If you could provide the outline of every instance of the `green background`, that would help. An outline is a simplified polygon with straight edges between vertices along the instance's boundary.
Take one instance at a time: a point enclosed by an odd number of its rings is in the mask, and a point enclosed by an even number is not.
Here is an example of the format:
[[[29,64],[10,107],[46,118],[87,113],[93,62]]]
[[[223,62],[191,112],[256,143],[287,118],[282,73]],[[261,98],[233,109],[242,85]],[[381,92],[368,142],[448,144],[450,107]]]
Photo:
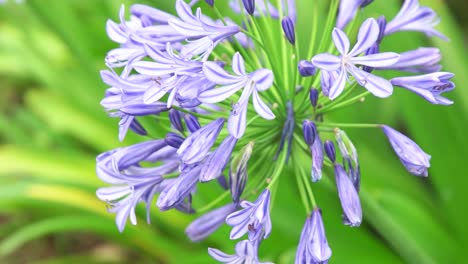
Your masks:
[[[95,156],[101,152],[142,140],[132,134],[122,144],[117,141],[117,120],[109,118],[99,105],[106,86],[100,81],[99,70],[105,68],[103,61],[106,52],[117,46],[106,37],[105,22],[108,18],[117,19],[120,0],[26,0],[24,4],[6,3],[0,7],[0,263],[213,263],[206,253],[206,247],[217,247],[232,253],[234,242],[228,240],[228,228],[224,227],[203,243],[191,243],[184,235],[185,226],[195,217],[174,212],[162,213],[152,210],[152,224],[148,225],[141,219],[136,227],[129,224],[122,235],[117,231],[112,214],[108,214],[104,204],[95,198],[95,190],[103,185],[95,175]],[[448,107],[430,104],[410,92],[397,89],[392,97],[385,100],[370,98],[363,103],[333,114],[331,118],[342,122],[385,123],[404,131],[432,156],[429,179],[414,178],[404,170],[382,134],[366,130],[346,130],[359,151],[362,174],[364,221],[360,228],[352,229],[341,224],[340,208],[335,189],[331,184],[321,183],[314,189],[319,204],[327,213],[324,219],[329,243],[334,253],[330,263],[465,263],[468,246],[468,174],[465,168],[468,152],[468,88],[468,74],[466,40],[467,21],[464,17],[468,10],[467,1],[419,0],[422,4],[432,7],[442,18],[438,29],[449,38],[449,42],[426,38],[423,34],[407,33],[396,34],[385,40],[383,50],[403,51],[422,46],[438,46],[442,51],[444,69],[455,73],[456,90],[447,96],[456,102]],[[305,216],[293,182],[281,180],[279,196],[272,213],[274,229],[269,239],[263,243],[260,254],[262,259],[291,264]],[[376,1],[359,14],[359,19],[386,13],[390,19],[398,11],[400,0]],[[310,29],[311,1],[301,0],[299,4],[299,33],[306,36]],[[173,0],[140,1],[167,10],[173,10]],[[135,1],[123,1],[127,6]]]

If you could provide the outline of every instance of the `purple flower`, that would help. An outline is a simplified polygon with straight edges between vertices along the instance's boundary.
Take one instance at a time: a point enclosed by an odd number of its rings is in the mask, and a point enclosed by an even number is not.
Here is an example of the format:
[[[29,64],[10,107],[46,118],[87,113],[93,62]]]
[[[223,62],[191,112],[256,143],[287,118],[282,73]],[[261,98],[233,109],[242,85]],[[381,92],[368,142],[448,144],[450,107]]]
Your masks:
[[[214,0],[205,0],[205,1],[208,5],[213,6],[214,4]]]
[[[455,88],[455,84],[449,80],[455,75],[448,72],[437,72],[429,74],[416,76],[400,77],[391,79],[392,84],[409,90],[419,95],[425,99],[433,104],[449,105],[454,103],[450,100],[441,96],[442,93],[450,91]]]
[[[175,179],[162,190],[160,196],[158,197],[157,204],[158,208],[162,211],[165,211],[174,208],[179,205],[184,203],[184,199],[191,199],[190,197],[191,193],[195,190],[196,184],[199,180],[200,168],[199,166],[191,169],[185,172],[182,172],[180,176]]]
[[[320,209],[315,208],[311,216],[307,217],[306,221],[302,230],[301,236],[298,247],[296,255],[295,264],[323,263],[327,263],[332,254],[330,247],[328,245]]]
[[[237,243],[235,250],[237,254],[231,255],[227,254],[217,249],[211,248],[208,249],[208,252],[213,258],[221,263],[232,264],[239,263],[239,264],[243,263],[256,264],[274,264],[270,262],[260,262],[257,255],[258,253],[258,243],[249,241],[248,240],[244,240]]]
[[[236,25],[225,26],[223,25],[218,25],[213,21],[206,17],[202,16],[200,9],[197,9],[196,16],[192,14],[191,7],[182,0],[177,0],[176,5],[176,10],[180,19],[173,19],[169,20],[169,25],[180,34],[191,40],[190,42],[182,47],[181,52],[182,57],[189,57],[199,55],[201,54],[205,56],[209,55],[216,45],[222,41],[240,32],[240,28]]]
[[[282,28],[285,35],[288,41],[293,45],[295,45],[295,23],[291,17],[287,16],[283,18],[282,23]]]
[[[175,159],[174,152],[161,155],[155,159],[151,157],[155,154],[165,152],[165,143],[161,140],[154,140],[110,151],[102,154],[97,157],[97,164],[96,171],[99,178],[105,182],[113,185],[108,187],[103,187],[97,190],[96,194],[98,198],[106,202],[112,207],[108,211],[116,214],[116,223],[120,232],[122,232],[129,217],[132,224],[136,225],[135,207],[140,202],[146,203],[147,207],[147,220],[149,223],[149,212],[153,196],[161,191],[164,187],[166,183],[162,176],[176,171],[180,163]],[[162,162],[161,165],[154,167],[141,167],[140,162],[158,162]]]
[[[201,216],[195,220],[187,227],[185,231],[189,238],[193,241],[199,241],[204,239],[210,235],[218,229],[224,222],[227,216],[236,210],[237,204],[232,203],[213,210]]]
[[[215,151],[211,153],[207,159],[203,163],[200,177],[200,181],[205,182],[210,181],[217,178],[221,175],[231,156],[231,154],[237,142],[236,138],[232,136],[227,136],[224,140]]]
[[[214,144],[216,139],[222,128],[224,124],[224,119],[220,118],[213,121],[207,125],[196,131],[186,138],[178,150],[177,153],[184,164],[195,164],[204,160],[208,153],[210,149]]]
[[[354,18],[357,12],[360,7],[364,7],[371,3],[374,0],[340,0],[339,12],[338,13],[336,25],[337,28],[342,29]]]
[[[233,227],[230,234],[230,239],[238,239],[248,232],[249,240],[254,241],[261,239],[261,236],[266,239],[269,235],[272,227],[270,217],[270,191],[266,188],[254,203],[243,201],[239,204],[243,209],[229,215],[226,219],[227,224]]]
[[[398,14],[386,25],[385,35],[389,35],[399,31],[417,31],[422,32],[429,36],[436,36],[444,40],[448,40],[445,36],[433,28],[435,26],[439,23],[439,19],[436,13],[432,9],[428,7],[421,7],[418,0],[405,0]]]
[[[378,69],[388,69],[404,71],[408,72],[431,73],[439,71],[443,67],[439,64],[441,57],[440,50],[437,48],[428,48],[422,47],[417,49],[401,53],[398,62],[390,66],[384,67]]]
[[[315,75],[316,69],[314,65],[309,61],[305,60],[301,60],[298,64],[298,70],[302,77],[306,77]]]
[[[431,156],[426,153],[413,141],[401,133],[397,131],[390,127],[383,125],[382,128],[389,141],[400,160],[407,170],[414,175],[428,177],[428,172],[427,170],[430,166],[430,160]]]
[[[247,164],[250,159],[252,153],[253,147],[253,142],[251,142],[242,148],[232,160],[229,172],[229,183],[232,199],[235,203],[239,203],[241,195],[243,191],[247,181],[248,176],[247,169]]]
[[[320,54],[312,57],[312,63],[317,67],[329,72],[338,72],[338,76],[331,86],[328,92],[330,99],[335,99],[344,89],[347,77],[347,72],[355,78],[359,85],[364,87],[376,96],[381,97],[387,97],[392,94],[393,88],[390,82],[383,78],[374,75],[360,69],[355,65],[361,65],[373,67],[384,67],[389,66],[397,62],[400,56],[396,53],[390,52],[380,53],[364,56],[357,56],[370,48],[376,42],[379,35],[379,27],[374,18],[365,20],[359,31],[357,42],[351,51],[348,37],[342,30],[335,28],[332,35],[336,47],[341,55],[340,57],[327,53]]]
[[[265,119],[274,119],[275,116],[265,102],[259,96],[259,91],[264,91],[271,87],[273,80],[273,75],[271,71],[267,69],[260,69],[248,74],[246,72],[243,58],[238,52],[233,56],[232,69],[235,75],[232,75],[227,72],[216,63],[212,62],[205,62],[203,69],[207,79],[219,85],[219,88],[208,90],[200,94],[199,100],[205,103],[215,103],[223,101],[238,91],[243,88],[242,94],[238,101],[234,106],[228,121],[228,129],[230,134],[239,139],[244,134],[246,126],[246,117],[248,102],[251,95],[253,95],[253,105],[257,113]]]
[[[322,142],[320,138],[319,133],[317,133],[313,144],[314,145],[310,146],[309,145],[312,156],[312,162],[311,177],[313,182],[316,182],[320,180],[322,176],[322,171],[324,160],[323,149]]]
[[[343,211],[343,218],[344,224],[348,225],[352,227],[356,227],[360,225],[362,221],[362,210],[359,198],[358,193],[353,183],[342,166],[338,164],[335,164],[335,175],[338,192],[339,197]]]

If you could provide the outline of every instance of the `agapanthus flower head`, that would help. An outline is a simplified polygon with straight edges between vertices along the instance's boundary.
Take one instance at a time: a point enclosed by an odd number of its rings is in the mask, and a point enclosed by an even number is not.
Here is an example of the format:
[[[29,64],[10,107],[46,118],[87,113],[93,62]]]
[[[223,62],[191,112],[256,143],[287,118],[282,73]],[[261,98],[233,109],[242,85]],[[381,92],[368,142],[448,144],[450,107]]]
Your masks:
[[[343,129],[382,129],[406,169],[415,175],[427,177],[430,157],[415,142],[392,128],[377,124],[342,123],[336,119],[347,115],[329,117],[329,113],[362,101],[369,93],[382,98],[392,95],[394,86],[412,91],[433,104],[447,105],[453,103],[442,94],[454,89],[453,74],[441,71],[441,52],[437,48],[417,47],[399,54],[385,48],[384,42],[388,35],[401,31],[418,31],[442,37],[434,28],[439,18],[432,9],[420,6],[418,0],[406,0],[397,16],[391,20],[384,17],[364,19],[356,36],[354,30],[344,33],[343,28],[355,19],[358,10],[369,5],[373,0],[351,0],[329,1],[313,8],[326,7],[330,15],[322,25],[315,16],[313,23],[297,23],[296,0],[230,0],[229,4],[235,17],[225,17],[222,10],[214,7],[215,1],[175,0],[176,15],[141,4],[131,5],[128,20],[122,5],[116,21],[109,20],[106,25],[107,34],[118,46],[107,53],[105,62],[108,69],[101,72],[101,78],[108,87],[101,104],[111,117],[118,118],[118,137],[122,142],[129,131],[152,139],[106,152],[96,158],[96,171],[99,178],[109,185],[96,190],[97,197],[107,203],[115,217],[117,228],[122,232],[128,219],[133,225],[137,222],[136,206],[145,203],[148,223],[150,208],[156,205],[161,211],[174,210],[193,215],[198,204],[205,203],[201,215],[187,227],[186,232],[191,240],[198,241],[208,237],[225,223],[232,227],[230,237],[237,240],[247,235],[248,239],[237,243],[235,254],[231,255],[210,248],[209,253],[214,259],[223,263],[259,263],[258,247],[271,233],[270,209],[275,201],[269,190],[275,190],[275,199],[283,199],[281,182],[295,179],[307,216],[298,245],[296,264],[327,263],[331,256],[320,209],[314,195],[315,189],[323,187],[320,181],[331,181],[325,166],[332,167],[343,214],[342,220],[346,225],[360,226],[363,215],[359,195],[361,187],[361,171],[356,146]],[[212,7],[217,18],[209,18],[202,9]],[[393,79],[380,78],[380,72],[392,70]],[[298,32],[310,32],[311,42],[301,38]],[[307,27],[327,33],[314,42],[317,33]],[[318,53],[333,45],[337,49],[331,53]],[[405,76],[409,72],[423,75]],[[352,47],[349,39],[357,39]],[[359,85],[367,89],[359,92]],[[206,202],[207,197],[217,198]],[[206,191],[208,196],[199,198]]]
[[[413,141],[409,138],[403,134],[392,128],[384,125],[382,128],[397,155],[402,163],[409,172],[417,176],[428,176],[428,171],[427,171],[430,166],[430,162],[431,156],[426,153]]]

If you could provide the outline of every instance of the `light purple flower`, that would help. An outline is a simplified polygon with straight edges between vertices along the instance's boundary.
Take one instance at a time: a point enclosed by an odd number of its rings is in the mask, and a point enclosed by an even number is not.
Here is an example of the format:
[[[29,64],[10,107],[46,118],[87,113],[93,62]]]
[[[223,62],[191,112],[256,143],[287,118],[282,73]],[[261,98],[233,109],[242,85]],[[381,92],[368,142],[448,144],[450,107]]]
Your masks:
[[[164,151],[166,145],[161,139],[138,144],[128,147],[121,148],[104,153],[98,156],[96,170],[98,177],[105,182],[113,186],[99,188],[96,193],[97,197],[106,202],[112,207],[108,211],[116,214],[116,223],[120,232],[122,232],[129,217],[132,224],[136,225],[135,207],[140,202],[146,203],[147,217],[147,221],[150,222],[149,213],[152,199],[154,195],[162,190],[166,183],[162,176],[173,172],[177,170],[179,163],[176,159],[171,159],[171,154],[167,155],[161,155],[155,160],[150,157],[156,153]],[[141,167],[139,162],[157,162],[163,162],[162,165],[154,167]],[[174,158],[175,151],[172,155]]]
[[[230,134],[239,139],[244,134],[246,126],[246,118],[248,102],[251,94],[253,98],[253,105],[257,113],[262,117],[269,120],[276,117],[265,102],[259,97],[259,92],[264,91],[271,87],[273,80],[273,75],[270,69],[260,69],[248,74],[246,72],[243,58],[238,52],[233,56],[232,69],[235,75],[231,75],[216,63],[212,62],[206,62],[203,67],[203,71],[207,79],[221,86],[219,88],[208,90],[201,93],[198,98],[201,102],[208,103],[215,103],[223,101],[235,93],[243,88],[242,94],[238,101],[234,106],[228,121],[228,129]]]
[[[423,47],[413,50],[401,53],[398,62],[394,64],[383,68],[378,67],[378,69],[389,69],[410,72],[427,73],[431,73],[439,71],[442,67],[439,63],[441,59],[440,49],[436,48],[430,48]]]
[[[337,72],[338,76],[329,89],[328,96],[333,99],[340,95],[344,88],[348,77],[348,73],[352,75],[359,84],[364,87],[377,97],[387,97],[391,95],[393,90],[391,83],[387,80],[359,69],[356,65],[361,65],[373,67],[384,67],[389,66],[397,62],[400,56],[396,53],[390,52],[380,53],[364,56],[357,56],[370,48],[376,42],[379,35],[379,27],[374,18],[365,20],[359,31],[357,42],[350,52],[350,43],[348,38],[342,30],[335,28],[332,35],[335,45],[342,56],[337,56],[327,53],[317,55],[312,58],[312,63],[317,67],[325,71],[332,72]]]
[[[208,252],[213,258],[221,263],[230,264],[239,264],[243,263],[247,264],[274,264],[270,262],[260,262],[258,259],[258,243],[245,240],[242,241],[238,242],[235,249],[236,253],[232,255],[227,254],[217,249],[211,248],[208,249]]]
[[[175,179],[162,190],[160,196],[158,197],[157,204],[158,208],[162,211],[165,211],[174,208],[179,205],[184,203],[184,200],[188,199],[191,200],[191,194],[195,189],[197,183],[199,179],[200,168],[199,166],[190,169],[190,170],[181,173],[181,175]]]
[[[431,156],[426,153],[413,141],[406,136],[392,128],[383,124],[382,128],[397,155],[402,163],[408,171],[414,175],[428,177],[428,172],[427,170],[430,166],[430,162]]]
[[[212,152],[209,156],[203,163],[200,177],[200,181],[205,182],[210,181],[219,177],[222,173],[224,169],[229,161],[232,152],[237,142],[236,138],[232,136],[227,136],[214,152]]]
[[[354,18],[357,12],[360,7],[364,7],[372,2],[372,0],[340,0],[339,12],[338,13],[336,25],[337,28],[342,29]]]
[[[201,216],[195,220],[187,227],[185,231],[189,238],[193,241],[199,241],[204,239],[213,233],[223,224],[225,220],[228,215],[235,211],[238,205],[233,203],[231,203],[226,205],[219,208],[213,210]]]
[[[295,264],[310,264],[327,263],[332,254],[331,250],[328,244],[322,219],[321,210],[316,207],[313,211],[311,216],[307,217],[306,221],[302,230],[301,236],[298,247],[296,255]]]
[[[226,219],[227,224],[233,227],[230,234],[230,239],[238,239],[248,232],[249,241],[255,241],[260,239],[263,234],[263,238],[267,238],[271,231],[272,226],[270,216],[270,191],[266,188],[254,203],[243,201],[239,204],[243,209],[229,215]]]
[[[444,72],[437,72],[418,76],[398,77],[391,80],[392,84],[409,90],[417,94],[433,104],[450,105],[454,102],[440,95],[441,94],[452,90],[455,88],[455,84],[449,80],[454,77],[454,73]]]
[[[178,150],[177,153],[183,163],[189,165],[198,163],[204,160],[208,153],[210,149],[214,144],[218,135],[223,127],[224,123],[224,119],[220,118],[215,120],[196,131],[186,138]]]
[[[209,55],[216,45],[222,41],[240,32],[240,28],[236,25],[232,25],[226,26],[217,24],[209,18],[202,15],[200,8],[198,8],[195,15],[192,14],[191,7],[182,0],[177,0],[176,5],[176,10],[180,19],[169,19],[169,25],[180,34],[190,39],[190,43],[183,45],[183,46],[180,52],[182,57],[189,57],[199,55],[205,56]]]
[[[335,173],[336,183],[339,197],[343,211],[343,223],[352,227],[356,227],[360,225],[362,221],[362,210],[357,190],[354,185],[352,181],[342,166],[336,163],[334,167]]]
[[[421,6],[420,5],[418,0],[405,0],[398,14],[386,25],[385,35],[389,35],[401,31],[417,31],[422,32],[429,36],[436,36],[444,40],[448,40],[445,36],[433,28],[440,22],[438,15],[430,8]]]

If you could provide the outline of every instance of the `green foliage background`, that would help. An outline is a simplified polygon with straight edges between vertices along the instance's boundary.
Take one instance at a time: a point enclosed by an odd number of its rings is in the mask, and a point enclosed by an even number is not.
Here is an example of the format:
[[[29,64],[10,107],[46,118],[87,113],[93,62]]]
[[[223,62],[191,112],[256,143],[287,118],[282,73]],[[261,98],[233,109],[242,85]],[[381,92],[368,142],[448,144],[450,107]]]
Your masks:
[[[184,235],[185,226],[194,218],[176,212],[160,213],[155,209],[152,214],[153,224],[147,225],[141,218],[137,226],[128,225],[123,235],[117,231],[112,214],[108,214],[104,204],[95,198],[95,189],[103,185],[95,176],[95,155],[118,146],[138,142],[139,138],[131,134],[123,144],[117,141],[117,120],[108,118],[99,104],[106,86],[101,82],[98,72],[104,68],[103,60],[106,52],[115,46],[105,35],[105,22],[107,18],[117,19],[120,0],[26,0],[25,4],[8,3],[0,6],[0,224],[0,263],[212,263],[205,250],[209,246],[232,251],[233,243],[227,239],[228,228],[223,228],[203,243],[191,243]],[[466,263],[468,243],[468,175],[464,167],[468,153],[468,88],[467,51],[461,22],[457,21],[443,0],[419,0],[422,4],[430,6],[440,14],[442,21],[438,29],[450,38],[450,43],[428,38],[420,34],[398,34],[386,40],[384,50],[402,51],[421,46],[435,45],[442,50],[444,69],[455,73],[457,89],[448,96],[457,102],[451,107],[432,105],[407,91],[396,89],[394,97],[384,100],[371,98],[364,103],[334,114],[331,118],[342,121],[387,123],[407,133],[433,156],[429,179],[416,178],[405,172],[382,134],[364,130],[346,130],[358,149],[362,164],[362,196],[365,220],[361,228],[353,229],[341,225],[339,204],[331,181],[322,182],[314,189],[319,205],[327,211],[325,222],[329,242],[333,250],[332,263]],[[291,263],[305,216],[294,186],[284,175],[273,211],[274,232],[262,246],[261,256],[277,263]],[[400,0],[377,1],[358,15],[362,18],[387,14],[390,18],[398,11]],[[311,2],[301,0],[299,6],[299,27],[302,35],[309,35]],[[144,2],[163,9],[172,10],[174,0],[153,0]],[[464,0],[452,3],[456,13],[464,14],[468,9]],[[123,1],[127,6],[135,1]]]

